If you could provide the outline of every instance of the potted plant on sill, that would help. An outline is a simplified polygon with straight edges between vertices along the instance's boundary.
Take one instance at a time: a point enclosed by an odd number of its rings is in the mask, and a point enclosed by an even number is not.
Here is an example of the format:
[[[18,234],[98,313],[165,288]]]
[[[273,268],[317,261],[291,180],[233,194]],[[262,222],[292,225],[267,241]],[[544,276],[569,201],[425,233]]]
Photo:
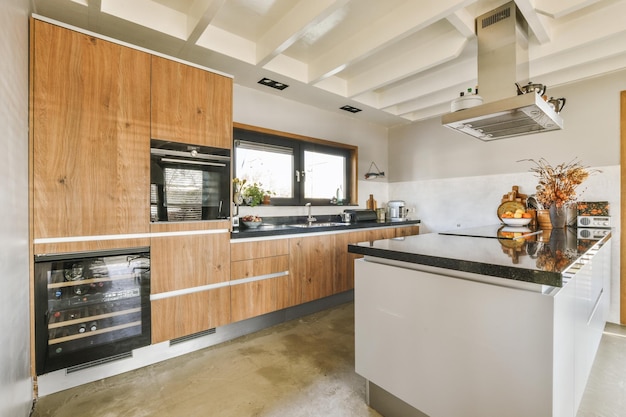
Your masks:
[[[243,188],[242,195],[244,200],[248,205],[253,207],[262,204],[269,204],[270,200],[270,196],[274,194],[272,191],[263,188],[261,183],[255,183],[250,184]]]

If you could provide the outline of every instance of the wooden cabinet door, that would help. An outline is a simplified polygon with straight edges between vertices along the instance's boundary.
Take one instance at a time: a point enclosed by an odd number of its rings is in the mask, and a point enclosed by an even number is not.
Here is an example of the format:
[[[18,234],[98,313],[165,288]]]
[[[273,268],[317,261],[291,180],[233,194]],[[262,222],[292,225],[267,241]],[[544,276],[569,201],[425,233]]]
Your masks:
[[[336,271],[333,283],[333,292],[338,293],[349,290],[354,289],[354,260],[362,257],[362,255],[350,253],[348,251],[348,244],[366,241],[368,232],[364,231],[359,231],[355,232],[345,233],[336,235]]]
[[[229,242],[230,238],[228,233],[213,233],[209,234],[194,234],[178,236],[151,237],[151,293],[154,294],[196,287],[228,281],[230,277],[230,247]]]
[[[381,228],[383,229],[373,230],[367,231],[366,238],[365,240],[370,241],[388,239],[396,237],[396,230],[393,228]]]
[[[231,313],[233,321],[238,321],[286,308],[288,304],[288,296],[287,289],[289,285],[289,280],[286,274],[289,270],[289,239],[267,240],[269,241],[231,243]],[[248,282],[249,279],[260,278],[253,281]],[[241,283],[237,280],[246,280]]]
[[[336,265],[337,269],[334,277],[333,286],[334,293],[350,290],[354,288],[354,260],[362,257],[362,255],[349,253],[347,248],[348,244],[397,237],[402,237],[419,234],[419,226],[404,226],[406,227],[390,228],[377,230],[350,232],[336,235]]]
[[[415,225],[416,226],[409,226],[399,227],[394,230],[396,230],[395,237],[404,237],[408,236],[417,235],[419,234],[419,226]]]
[[[289,244],[288,239],[278,239],[274,240],[270,240],[257,242],[249,242],[231,243],[231,261],[233,262],[237,261],[264,258],[282,255],[288,255],[289,251]]]
[[[153,344],[193,334],[230,323],[230,291],[228,287],[214,289],[155,300],[151,301],[151,338]]]
[[[290,306],[303,303],[331,295],[333,291],[333,275],[335,271],[335,235],[323,235],[311,237],[300,237],[290,239],[290,286],[289,290],[290,296]]]
[[[232,321],[234,322],[242,320],[286,308],[288,304],[287,287],[288,289],[288,275],[281,276],[234,285],[231,286],[231,307]]]
[[[40,21],[34,20],[32,56],[32,172],[33,238],[144,233],[149,229],[150,75],[150,56],[145,53]]]
[[[224,76],[161,57],[152,56],[152,103],[151,108],[152,120],[151,124],[152,138],[171,141],[231,149],[232,145],[232,79]]]

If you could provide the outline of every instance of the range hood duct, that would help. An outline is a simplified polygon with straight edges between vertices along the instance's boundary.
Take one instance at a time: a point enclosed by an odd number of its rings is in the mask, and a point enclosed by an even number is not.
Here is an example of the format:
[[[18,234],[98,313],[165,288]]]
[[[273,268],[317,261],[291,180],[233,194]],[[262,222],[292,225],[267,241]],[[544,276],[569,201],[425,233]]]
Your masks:
[[[442,124],[447,127],[486,141],[562,129],[563,121],[559,114],[536,92],[517,95],[516,82],[524,86],[528,81],[529,76],[528,41],[528,25],[513,1],[476,18],[475,24],[478,43],[478,85],[484,104],[446,114],[442,118]]]

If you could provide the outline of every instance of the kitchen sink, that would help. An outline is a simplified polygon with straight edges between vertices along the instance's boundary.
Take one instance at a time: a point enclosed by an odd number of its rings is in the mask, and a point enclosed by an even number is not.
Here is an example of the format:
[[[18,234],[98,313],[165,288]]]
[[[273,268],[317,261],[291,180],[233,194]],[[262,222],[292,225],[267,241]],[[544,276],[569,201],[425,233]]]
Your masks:
[[[321,222],[317,223],[306,223],[292,224],[288,225],[289,227],[304,228],[316,228],[325,227],[346,226],[347,224],[348,223],[332,222]]]

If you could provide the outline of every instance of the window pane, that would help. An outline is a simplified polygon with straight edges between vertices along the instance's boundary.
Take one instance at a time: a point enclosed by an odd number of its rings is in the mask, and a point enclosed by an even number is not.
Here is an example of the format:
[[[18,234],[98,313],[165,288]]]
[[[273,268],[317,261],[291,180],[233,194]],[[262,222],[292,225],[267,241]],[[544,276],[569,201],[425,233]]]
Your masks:
[[[262,188],[268,189],[276,194],[272,197],[283,198],[293,198],[294,163],[292,154],[270,149],[262,150],[260,146],[250,150],[246,147],[237,147],[235,148],[237,166],[235,172],[238,178],[247,180],[248,183],[258,183],[262,184]]]
[[[333,197],[344,198],[344,192],[346,188],[345,180],[346,164],[346,158],[342,156],[310,151],[304,151],[304,157],[305,183],[305,199],[332,199]]]

